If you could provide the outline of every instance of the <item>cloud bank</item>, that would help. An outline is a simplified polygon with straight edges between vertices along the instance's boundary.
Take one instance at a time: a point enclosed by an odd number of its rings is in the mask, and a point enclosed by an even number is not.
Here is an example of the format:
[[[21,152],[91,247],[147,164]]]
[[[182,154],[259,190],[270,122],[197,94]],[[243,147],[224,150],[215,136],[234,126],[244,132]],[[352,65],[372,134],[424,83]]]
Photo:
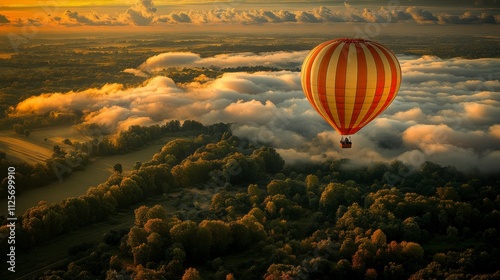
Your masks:
[[[10,20],[4,15],[0,14],[0,24],[10,23]]]
[[[194,67],[210,67],[214,66],[220,68],[226,68],[242,66],[266,66],[280,68],[291,68],[300,67],[304,58],[309,51],[295,51],[293,52],[264,52],[257,54],[249,52],[245,53],[225,54],[221,54],[210,57],[201,58],[199,54],[188,52],[168,52],[153,56],[149,58],[136,69],[126,69],[127,72],[138,75],[143,75],[143,73],[137,71],[152,72],[160,71],[172,67],[183,67],[187,66]]]
[[[220,8],[209,10],[196,10],[174,11],[167,14],[159,14],[152,0],[138,0],[135,4],[123,12],[114,15],[93,13],[83,15],[75,11],[66,11],[60,15],[48,15],[44,18],[8,20],[5,16],[0,15],[0,24],[11,24],[18,27],[20,22],[33,21],[45,25],[82,26],[108,26],[131,25],[143,26],[156,25],[189,24],[239,24],[248,25],[276,23],[333,23],[346,22],[379,23],[396,23],[401,22],[423,24],[500,24],[500,14],[495,10],[479,9],[469,10],[461,10],[461,14],[453,14],[429,11],[415,6],[406,7],[402,6],[393,6],[389,3],[385,6],[376,9],[362,8],[345,3],[344,6],[321,6],[317,8],[304,10],[282,9],[271,10],[267,9],[253,9],[249,10],[230,8]]]
[[[78,92],[50,93],[32,97],[20,103],[13,109],[12,114],[19,115],[70,110],[84,112],[84,123],[95,123],[111,131],[124,129],[133,124],[148,125],[174,119],[194,119],[207,124],[219,122],[233,123],[233,134],[256,141],[274,145],[288,162],[317,160],[346,157],[362,162],[401,160],[417,166],[427,159],[445,165],[453,165],[461,169],[477,167],[488,172],[497,172],[500,159],[500,79],[500,59],[442,59],[432,56],[417,57],[399,55],[404,79],[399,94],[387,111],[352,137],[353,149],[343,150],[337,147],[340,138],[314,110],[303,95],[299,72],[285,71],[247,73],[243,72],[227,73],[213,80],[203,77],[188,84],[176,84],[170,77],[158,76],[147,79],[141,87],[125,88],[119,84],[111,84]],[[228,60],[243,63],[254,60],[276,67],[280,66],[281,60],[272,58],[278,57],[292,61],[299,60],[300,53],[292,52],[264,53],[259,61],[259,55],[244,53],[201,58],[195,53],[172,53],[148,58],[152,62],[158,63],[158,67],[173,65],[188,67],[209,61],[215,65],[225,64]]]

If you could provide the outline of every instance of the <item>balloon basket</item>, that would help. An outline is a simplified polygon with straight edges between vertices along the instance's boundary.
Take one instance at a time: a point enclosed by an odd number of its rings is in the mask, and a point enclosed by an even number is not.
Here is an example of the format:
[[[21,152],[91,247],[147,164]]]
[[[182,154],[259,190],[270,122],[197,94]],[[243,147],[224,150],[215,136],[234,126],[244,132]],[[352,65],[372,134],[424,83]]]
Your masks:
[[[342,148],[351,148],[352,146],[352,144],[350,143],[341,143],[340,146]]]

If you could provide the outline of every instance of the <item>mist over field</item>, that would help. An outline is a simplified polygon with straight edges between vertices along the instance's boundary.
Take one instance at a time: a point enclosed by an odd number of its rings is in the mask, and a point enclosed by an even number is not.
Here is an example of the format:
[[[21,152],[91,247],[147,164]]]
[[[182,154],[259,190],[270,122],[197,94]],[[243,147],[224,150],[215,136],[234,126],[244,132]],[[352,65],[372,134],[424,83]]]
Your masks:
[[[494,163],[500,161],[500,125],[500,83],[495,75],[500,72],[500,58],[465,59],[461,58],[443,59],[431,55],[420,56],[398,55],[404,75],[399,94],[389,109],[359,133],[353,136],[354,148],[347,152],[336,149],[340,137],[319,116],[310,105],[302,92],[300,81],[300,72],[280,69],[299,69],[307,51],[289,52],[279,52],[222,54],[201,58],[199,54],[187,52],[169,52],[149,57],[136,68],[126,68],[125,72],[147,77],[140,86],[126,88],[121,84],[108,84],[102,87],[59,93],[47,93],[29,98],[15,106],[12,115],[17,116],[36,113],[43,114],[53,111],[63,111],[83,112],[83,124],[97,124],[109,132],[125,130],[131,125],[143,125],[160,124],[173,119],[192,119],[207,124],[222,122],[231,123],[235,135],[274,146],[281,152],[288,163],[329,158],[337,159],[347,157],[362,162],[402,160],[416,166],[427,160],[465,170],[475,167],[488,172],[498,171]],[[275,71],[239,72],[225,73],[213,79],[203,74],[186,83],[178,83],[158,72],[167,68],[234,67],[256,66],[275,67]]]

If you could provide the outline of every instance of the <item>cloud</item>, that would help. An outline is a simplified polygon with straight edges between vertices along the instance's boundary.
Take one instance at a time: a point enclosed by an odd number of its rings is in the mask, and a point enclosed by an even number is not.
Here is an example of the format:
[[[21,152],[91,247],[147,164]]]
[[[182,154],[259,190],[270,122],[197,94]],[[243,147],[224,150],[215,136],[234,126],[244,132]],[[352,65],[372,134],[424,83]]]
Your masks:
[[[417,7],[409,7],[405,11],[418,23],[431,23],[435,22],[439,19],[438,18],[430,12]]]
[[[91,112],[85,116],[84,121],[85,124],[91,123],[99,125],[102,128],[110,132],[117,128],[117,124],[127,120],[131,114],[130,109],[115,105],[109,107],[105,107],[96,111]]]
[[[19,18],[15,19],[9,21],[11,22],[7,24],[14,27],[20,27],[24,28],[29,27],[39,27],[44,25],[44,21],[42,19],[38,18],[32,18],[34,19],[26,18]]]
[[[11,114],[22,115],[70,110],[81,112],[85,123],[96,123],[111,131],[122,130],[133,124],[161,124],[170,119],[194,119],[206,124],[221,122],[232,123],[233,134],[259,142],[275,145],[288,162],[323,160],[327,158],[350,158],[359,163],[399,159],[417,166],[427,160],[464,169],[475,167],[491,172],[500,158],[500,76],[500,59],[465,59],[461,58],[443,59],[432,56],[400,56],[399,58],[403,72],[403,81],[398,95],[391,106],[380,116],[352,137],[353,148],[348,150],[337,148],[340,137],[314,110],[303,95],[299,72],[291,71],[232,72],[213,79],[202,76],[190,83],[178,84],[168,77],[160,76],[149,78],[140,86],[127,88],[119,84],[111,84],[78,92],[48,93],[26,99],[11,110]],[[152,57],[140,67],[155,66],[150,69],[159,69],[172,66],[185,67],[208,65],[247,65],[251,63],[264,64],[275,67],[280,65],[285,60],[298,64],[307,53],[289,52],[272,52],[259,54],[238,53],[202,58],[196,53],[167,53]]]
[[[426,115],[422,112],[421,108],[416,107],[405,111],[398,112],[392,116],[395,117],[393,118],[404,121],[409,121],[418,122],[426,117]]]
[[[4,15],[0,14],[0,24],[10,23],[10,20]]]
[[[352,22],[357,23],[361,22],[370,23],[389,23],[446,24],[500,24],[500,15],[492,9],[471,9],[464,6],[452,9],[453,13],[445,13],[427,10],[430,6],[424,5],[426,9],[414,6],[409,7],[388,5],[375,9],[371,9],[357,5],[353,5],[346,3],[342,6],[320,6],[316,8],[306,8],[270,9],[247,9],[252,6],[242,6],[238,9],[226,6],[226,8],[191,10],[177,10],[164,14],[159,14],[157,9],[152,0],[139,0],[126,10],[115,15],[90,13],[91,14],[82,14],[76,11],[67,11],[58,15],[49,15],[45,18],[11,20],[10,24],[14,26],[24,26],[20,23],[30,21],[42,24],[58,24],[66,26],[109,26],[132,25],[142,26],[187,24],[191,25],[210,24],[218,25],[223,24],[251,25],[274,24],[307,24]],[[4,16],[0,15],[0,24],[9,24],[9,20]]]
[[[149,25],[153,21],[154,17],[157,10],[152,0],[138,0],[135,5],[130,8],[124,13],[120,15],[120,20],[126,23],[130,23],[134,25],[143,26]]]
[[[500,124],[496,124],[492,126],[489,129],[489,133],[494,137],[500,140]]]
[[[258,54],[248,52],[246,53],[221,54],[210,57],[203,58],[198,54],[187,52],[171,52],[159,54],[149,58],[139,66],[140,70],[148,72],[160,71],[170,67],[216,67],[223,68],[245,66],[264,66],[282,68],[290,67],[288,68],[300,67],[304,58],[309,51],[296,51],[292,52],[265,52]]]
[[[135,76],[142,77],[146,78],[149,77],[149,74],[141,70],[133,68],[128,68],[122,71],[126,73],[133,74]]]
[[[467,102],[463,104],[464,110],[466,116],[472,123],[482,125],[480,124],[486,125],[490,124],[500,119],[500,110],[498,110],[500,105],[500,101],[496,101],[492,100],[491,102],[486,102],[491,104],[483,104],[475,102]]]
[[[499,23],[499,19],[498,15],[489,14],[484,12],[477,14],[469,11],[465,11],[462,15],[449,15],[447,14],[438,16],[439,23],[444,24],[494,24]]]
[[[148,72],[161,70],[165,68],[173,67],[177,67],[189,65],[201,60],[200,54],[191,53],[187,52],[167,52],[169,53],[164,53],[148,58],[139,68],[143,70],[147,70]]]
[[[53,23],[62,25],[70,27],[73,26],[91,26],[114,25],[125,25],[125,23],[120,22],[115,18],[109,15],[105,14],[100,15],[93,13],[86,15],[82,15],[77,12],[73,12],[67,9],[61,16],[50,17],[47,21],[49,23]]]
[[[222,110],[218,111],[212,111],[204,115],[208,122],[214,123],[223,120],[227,119],[231,119],[237,123],[250,123],[258,125],[264,125],[268,123],[275,113],[276,107],[271,101],[266,101],[264,104],[257,100],[253,100],[247,101],[239,100],[230,104]]]

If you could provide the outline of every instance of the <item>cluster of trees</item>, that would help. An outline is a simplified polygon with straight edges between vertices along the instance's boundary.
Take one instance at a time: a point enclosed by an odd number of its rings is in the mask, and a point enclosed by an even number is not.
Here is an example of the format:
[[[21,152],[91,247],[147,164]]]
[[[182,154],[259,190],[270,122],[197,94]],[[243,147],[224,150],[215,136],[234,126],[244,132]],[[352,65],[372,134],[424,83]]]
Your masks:
[[[19,220],[23,226],[18,231],[23,245],[27,248],[45,241],[58,235],[74,231],[82,227],[105,219],[118,209],[125,209],[153,195],[167,192],[172,188],[192,186],[190,184],[204,181],[199,178],[210,178],[209,173],[216,168],[225,169],[224,161],[229,159],[215,157],[219,147],[229,147],[231,143],[235,144],[238,140],[228,132],[224,134],[216,134],[225,139],[218,141],[212,136],[204,134],[190,140],[186,139],[177,139],[166,144],[159,153],[155,155],[151,161],[143,163],[126,176],[118,172],[109,177],[107,181],[95,187],[90,187],[86,194],[77,198],[69,198],[61,203],[50,205],[42,202],[38,205],[27,210]],[[247,157],[249,161],[254,160],[262,164],[262,172],[266,172],[265,166],[267,161],[279,156],[273,149],[261,148]],[[233,150],[237,153],[248,146],[242,146]],[[203,156],[210,157],[214,160],[203,160]],[[204,168],[208,165],[212,168]],[[213,145],[214,140],[217,145]],[[6,226],[2,230],[7,230]]]
[[[192,140],[179,139],[170,142],[148,162],[144,163],[128,176],[114,175],[105,183],[89,189],[87,195],[52,206],[43,204],[28,210],[21,219],[23,226],[20,231],[27,244],[37,244],[48,238],[105,218],[118,209],[125,208],[156,194],[182,189],[210,188],[210,204],[204,208],[194,201],[189,205],[196,214],[187,217],[181,209],[169,213],[160,204],[152,207],[141,206],[135,209],[135,225],[126,230],[110,232],[103,236],[100,244],[91,248],[86,243],[77,248],[82,254],[74,256],[70,263],[55,270],[48,271],[39,279],[56,279],[74,277],[109,279],[125,278],[144,279],[312,279],[497,279],[500,275],[497,265],[500,261],[499,243],[500,195],[497,181],[479,174],[465,174],[454,169],[427,162],[415,171],[398,161],[355,168],[346,160],[327,161],[305,166],[286,166],[274,149],[250,144],[225,132],[218,138],[202,135]]]
[[[11,116],[4,118],[0,118],[0,129],[11,129],[18,134],[26,134],[26,130],[30,130],[36,128],[47,127],[61,125],[70,125],[75,124],[80,121],[81,115],[73,112],[57,112],[53,111],[44,114],[23,116]]]
[[[218,137],[223,133],[229,131],[229,125],[220,123],[205,126],[200,122],[192,120],[186,120],[181,124],[179,120],[171,120],[162,125],[158,125],[144,126],[134,125],[116,135],[106,136],[100,128],[94,125],[90,125],[81,129],[87,132],[95,137],[91,140],[84,143],[76,142],[72,143],[75,149],[84,152],[94,155],[105,155],[122,154],[139,149],[156,140],[169,136],[184,137],[196,135],[204,133]]]
[[[163,75],[169,77],[177,83],[186,83],[196,81],[203,83],[207,81],[198,79],[201,75],[209,79],[213,79],[223,74],[224,73],[216,69],[203,67],[199,68],[170,67],[172,68],[164,69],[154,74]]]
[[[143,206],[135,210],[136,219],[135,224],[126,235],[122,238],[119,246],[122,253],[121,257],[115,256],[115,266],[110,268],[107,273],[108,276],[122,273],[122,266],[118,260],[122,258],[132,258],[135,267],[142,267],[141,269],[152,275],[157,275],[157,279],[178,279],[183,275],[185,265],[193,265],[205,263],[208,259],[214,259],[211,264],[219,278],[225,278],[229,273],[222,265],[221,257],[231,253],[247,250],[254,242],[258,242],[264,234],[262,225],[257,222],[254,216],[247,215],[236,220],[227,222],[220,220],[204,220],[199,223],[191,220],[182,221],[176,217],[168,217],[167,213],[159,204],[151,208]],[[150,268],[153,263],[162,263],[161,267],[154,270]]]
[[[33,165],[23,162],[15,162],[5,159],[5,153],[0,151],[0,170],[4,170],[3,171],[0,184],[0,195],[6,198],[8,189],[8,183],[6,171],[9,167],[14,167],[16,171],[15,175],[16,181],[16,195],[20,194],[27,189],[40,187],[45,185],[52,181],[57,180],[57,173],[52,168],[50,164],[46,164],[38,163]]]

